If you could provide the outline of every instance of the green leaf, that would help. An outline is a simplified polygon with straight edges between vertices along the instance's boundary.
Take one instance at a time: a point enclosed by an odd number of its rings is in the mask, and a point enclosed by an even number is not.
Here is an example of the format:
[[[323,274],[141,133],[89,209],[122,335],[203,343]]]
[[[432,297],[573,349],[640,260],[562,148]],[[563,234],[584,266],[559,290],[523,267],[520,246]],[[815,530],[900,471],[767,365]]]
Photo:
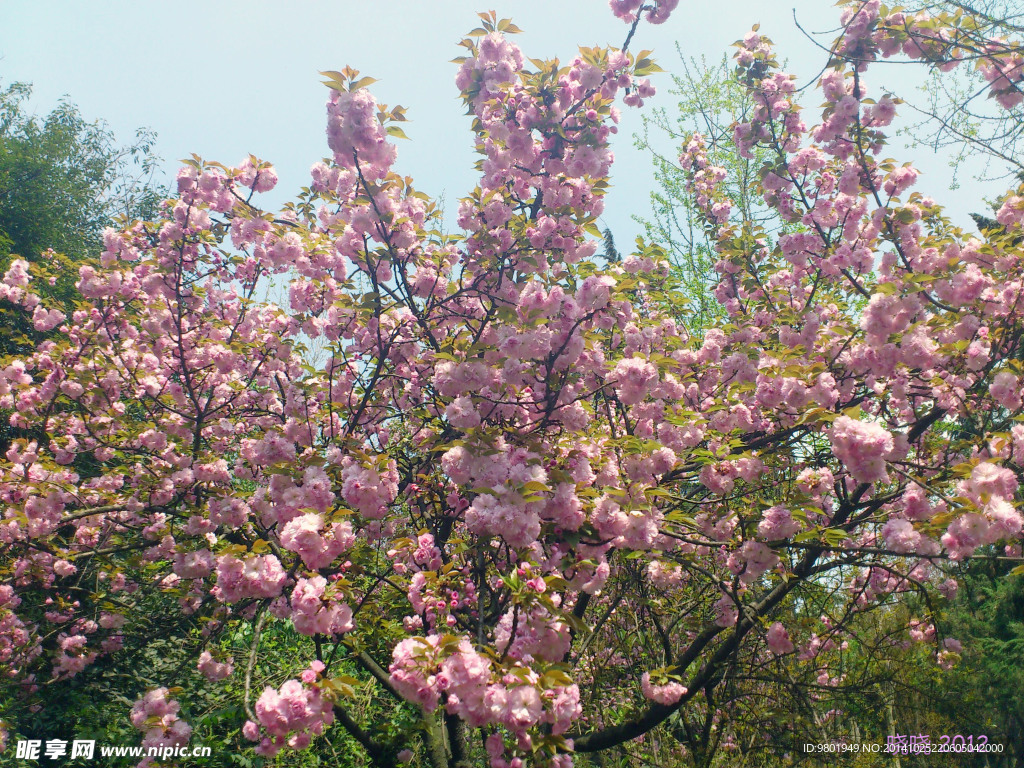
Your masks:
[[[350,91],[355,91],[366,87],[374,83],[378,82],[377,79],[368,76],[362,78],[357,81],[353,82],[350,87]]]

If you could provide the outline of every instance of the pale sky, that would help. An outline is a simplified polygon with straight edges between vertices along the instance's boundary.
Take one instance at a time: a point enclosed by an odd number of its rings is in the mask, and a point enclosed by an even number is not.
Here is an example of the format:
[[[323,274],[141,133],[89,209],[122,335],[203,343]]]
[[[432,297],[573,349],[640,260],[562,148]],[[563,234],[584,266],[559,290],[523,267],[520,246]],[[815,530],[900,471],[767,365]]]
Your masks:
[[[250,0],[178,0],[168,3],[115,0],[0,0],[0,86],[21,80],[35,87],[30,109],[43,116],[65,95],[89,119],[105,119],[122,143],[130,140],[138,126],[150,127],[158,133],[156,149],[171,180],[181,159],[193,154],[233,165],[251,153],[275,164],[281,181],[270,202],[280,204],[309,181],[309,165],[328,154],[324,130],[326,90],[317,71],[351,66],[379,80],[371,89],[380,102],[405,106],[411,122],[403,126],[412,141],[400,141],[396,172],[414,177],[417,188],[434,196],[444,193],[449,213],[475,183],[471,135],[454,83],[456,66],[449,61],[465,51],[456,44],[477,22],[476,11],[494,8],[501,17],[511,17],[524,33],[514,37],[527,57],[572,59],[578,45],[621,45],[628,28],[612,16],[605,0],[510,0],[372,3],[348,0],[293,2]],[[655,58],[668,71],[679,70],[676,41],[687,55],[717,60],[758,21],[804,85],[824,64],[823,54],[794,25],[793,14],[807,30],[822,32],[837,27],[837,11],[827,0],[723,0],[717,3],[683,0],[669,21],[660,27],[642,23],[630,49],[654,49]],[[632,148],[632,136],[641,128],[640,110],[626,108],[614,146],[616,161],[602,225],[611,227],[620,246],[629,244],[640,229],[630,216],[647,214],[653,176],[650,158]],[[915,160],[924,173],[917,187],[942,201],[949,175],[940,158],[899,156],[898,160]],[[874,70],[867,82],[895,90],[916,67],[890,67]],[[988,186],[947,198],[954,207],[980,210],[978,189],[992,196],[999,190]],[[660,92],[647,106],[670,104],[666,74],[651,78]],[[804,103],[811,124],[820,98]]]

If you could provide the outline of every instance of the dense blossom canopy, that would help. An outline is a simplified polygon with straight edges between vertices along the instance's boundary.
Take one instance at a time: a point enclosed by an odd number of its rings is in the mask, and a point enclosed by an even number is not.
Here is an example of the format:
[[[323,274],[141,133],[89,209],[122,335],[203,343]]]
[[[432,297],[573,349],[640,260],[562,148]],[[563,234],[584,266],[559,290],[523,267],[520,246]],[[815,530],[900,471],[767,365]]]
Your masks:
[[[289,623],[315,647],[316,660],[248,697],[243,734],[264,754],[299,748],[340,722],[380,766],[411,755],[354,722],[332,660],[353,659],[371,684],[422,712],[424,758],[437,767],[468,763],[465,728],[482,729],[492,768],[571,764],[572,751],[594,751],[638,737],[717,684],[730,658],[769,666],[796,654],[825,686],[837,684],[828,652],[844,642],[844,622],[900,590],[953,591],[941,565],[997,544],[1019,559],[1022,521],[1016,502],[1024,452],[1021,398],[1024,190],[1006,196],[997,215],[1006,232],[972,238],[948,223],[934,199],[913,192],[918,172],[881,155],[898,101],[870,90],[863,73],[874,59],[899,53],[950,67],[963,58],[955,28],[896,12],[884,17],[875,1],[847,3],[833,66],[819,80],[824,110],[812,117],[799,106],[793,78],[778,70],[769,42],[755,31],[738,43],[737,62],[757,108],[734,132],[739,151],[772,150],[758,190],[786,224],[779,232],[760,231],[735,212],[700,135],[687,141],[680,160],[719,252],[717,296],[727,322],[691,337],[677,319],[681,300],[660,249],[648,245],[618,263],[594,256],[620,99],[637,107],[652,91],[648,53],[584,48],[568,65],[527,59],[510,38],[516,27],[489,14],[467,40],[456,80],[473,121],[481,180],[458,205],[459,235],[441,234],[436,205],[393,170],[403,111],[378,104],[355,70],[329,73],[328,159],[313,166],[311,188],[281,213],[266,213],[256,203],[278,180],[271,166],[252,157],[235,168],[196,160],[182,169],[162,219],[107,231],[103,255],[79,269],[79,307],[69,315],[39,300],[28,264],[17,260],[2,279],[0,298],[21,306],[50,337],[30,354],[1,362],[0,401],[18,432],[0,468],[0,661],[24,708],[42,683],[79,675],[102,656],[116,656],[144,595],[157,591],[208,622],[208,637],[230,623]],[[596,639],[626,594],[665,647],[661,658],[611,659]],[[147,692],[130,713],[146,744],[184,744],[191,730],[169,688]],[[808,616],[787,627],[781,608],[820,583],[841,584],[846,608],[838,618]],[[995,43],[978,62],[1002,106],[1020,102],[1021,64]],[[612,0],[614,14],[631,25],[664,22],[677,3]],[[212,682],[238,675],[238,662],[203,649],[196,666]],[[618,719],[584,708],[600,684],[625,704]],[[913,629],[945,665],[956,657],[923,617]],[[273,275],[287,280],[286,306],[258,300]]]

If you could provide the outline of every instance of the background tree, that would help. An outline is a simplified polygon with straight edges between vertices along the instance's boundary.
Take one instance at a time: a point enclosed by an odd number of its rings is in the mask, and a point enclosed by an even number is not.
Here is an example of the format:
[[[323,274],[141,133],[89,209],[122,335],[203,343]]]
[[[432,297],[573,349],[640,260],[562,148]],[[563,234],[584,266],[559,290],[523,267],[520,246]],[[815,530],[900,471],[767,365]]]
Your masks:
[[[25,105],[32,91],[27,84],[15,83],[0,91],[0,265],[5,271],[16,256],[38,266],[40,277],[56,279],[47,294],[72,309],[77,262],[96,257],[102,249],[102,231],[116,220],[150,219],[165,192],[154,183],[158,159],[153,153],[155,134],[140,128],[132,144],[121,146],[102,121],[87,122],[75,106],[65,101],[43,119],[27,113]],[[3,330],[0,354],[10,354],[16,349],[14,338],[35,336],[3,302]]]
[[[33,261],[50,248],[75,260],[96,254],[102,244],[101,233],[115,219],[151,218],[162,191],[153,184],[158,159],[152,152],[156,135],[147,130],[139,130],[133,143],[121,147],[103,121],[87,122],[75,106],[65,101],[42,120],[26,112],[26,103],[32,91],[27,84],[15,83],[0,91],[0,223],[6,242],[6,251]]]
[[[725,56],[715,64],[686,57],[677,44],[680,72],[671,74],[673,84],[668,93],[678,98],[674,107],[659,107],[643,115],[644,129],[633,138],[636,145],[651,152],[657,190],[651,194],[651,218],[636,217],[643,226],[646,239],[663,247],[679,281],[680,293],[689,300],[678,312],[678,318],[690,332],[700,335],[723,317],[723,310],[711,293],[719,278],[713,267],[718,259],[713,241],[702,224],[699,210],[687,190],[687,177],[676,156],[664,156],[659,149],[668,138],[676,148],[697,131],[705,137],[711,163],[726,170],[723,189],[738,220],[756,222],[767,232],[778,234],[784,225],[755,193],[757,175],[767,156],[765,149],[756,148],[751,157],[739,156],[732,138],[733,125],[749,118],[753,103],[746,86],[735,78],[732,64]]]

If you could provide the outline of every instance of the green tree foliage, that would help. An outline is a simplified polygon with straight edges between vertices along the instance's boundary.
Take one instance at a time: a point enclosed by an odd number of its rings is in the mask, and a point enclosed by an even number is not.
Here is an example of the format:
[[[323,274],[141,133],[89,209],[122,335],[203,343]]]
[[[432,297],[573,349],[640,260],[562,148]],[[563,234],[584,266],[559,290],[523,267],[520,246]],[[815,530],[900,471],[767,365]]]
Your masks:
[[[152,152],[156,135],[140,128],[133,143],[121,147],[103,121],[88,122],[74,105],[64,100],[43,120],[27,112],[26,104],[32,90],[24,83],[15,83],[0,92],[0,231],[4,239],[3,256],[14,254],[31,261],[50,248],[71,258],[81,258],[96,249],[103,228],[117,217],[149,218],[162,194],[152,181],[158,159]]]
[[[967,563],[958,575],[961,584],[960,593],[947,615],[948,629],[951,635],[962,640],[964,647],[963,661],[951,675],[943,695],[935,697],[935,710],[961,725],[961,732],[989,733],[992,742],[1005,744],[1004,761],[989,760],[991,766],[1024,764],[1024,663],[1024,574],[1007,577],[1010,565],[996,561]]]
[[[710,162],[727,170],[725,186],[737,218],[750,226],[759,226],[770,232],[779,230],[782,225],[753,193],[760,169],[769,159],[763,149],[755,149],[752,158],[743,158],[736,151],[732,139],[732,127],[735,122],[748,120],[751,103],[747,87],[734,78],[732,62],[726,56],[716,63],[684,57],[677,43],[681,65],[680,74],[671,74],[673,85],[669,91],[677,100],[674,108],[661,108],[644,115],[643,133],[634,137],[636,146],[651,152],[657,189],[651,194],[651,218],[635,217],[644,227],[646,240],[664,245],[682,289],[691,302],[682,310],[680,318],[690,332],[698,334],[724,316],[723,310],[710,292],[719,279],[713,268],[717,258],[714,248],[698,218],[696,209],[685,189],[685,175],[678,162],[677,150],[695,131],[705,135]],[[673,148],[673,155],[664,155],[661,150],[667,146]]]
[[[59,301],[67,311],[74,309],[78,265],[99,254],[103,229],[117,220],[151,219],[165,191],[154,182],[159,159],[153,152],[155,133],[141,128],[131,143],[120,146],[104,121],[86,121],[76,106],[64,100],[43,119],[27,110],[32,88],[21,82],[0,89],[0,272],[4,272],[15,258],[28,260],[34,273],[49,280],[50,287],[42,298]],[[0,300],[0,362],[39,343],[47,334],[38,332],[4,300]],[[12,434],[6,418],[0,418],[0,453],[5,451]]]
[[[6,270],[13,258],[24,258],[53,279],[52,296],[71,308],[77,271],[73,265],[98,252],[103,229],[117,219],[151,218],[163,192],[153,183],[158,159],[153,153],[155,134],[140,128],[132,143],[121,146],[103,121],[88,122],[74,105],[64,100],[45,118],[34,117],[26,107],[32,89],[24,83],[13,83],[0,91],[0,270]],[[6,307],[0,307],[0,355],[12,354],[17,345],[37,341],[35,332],[17,323]]]

